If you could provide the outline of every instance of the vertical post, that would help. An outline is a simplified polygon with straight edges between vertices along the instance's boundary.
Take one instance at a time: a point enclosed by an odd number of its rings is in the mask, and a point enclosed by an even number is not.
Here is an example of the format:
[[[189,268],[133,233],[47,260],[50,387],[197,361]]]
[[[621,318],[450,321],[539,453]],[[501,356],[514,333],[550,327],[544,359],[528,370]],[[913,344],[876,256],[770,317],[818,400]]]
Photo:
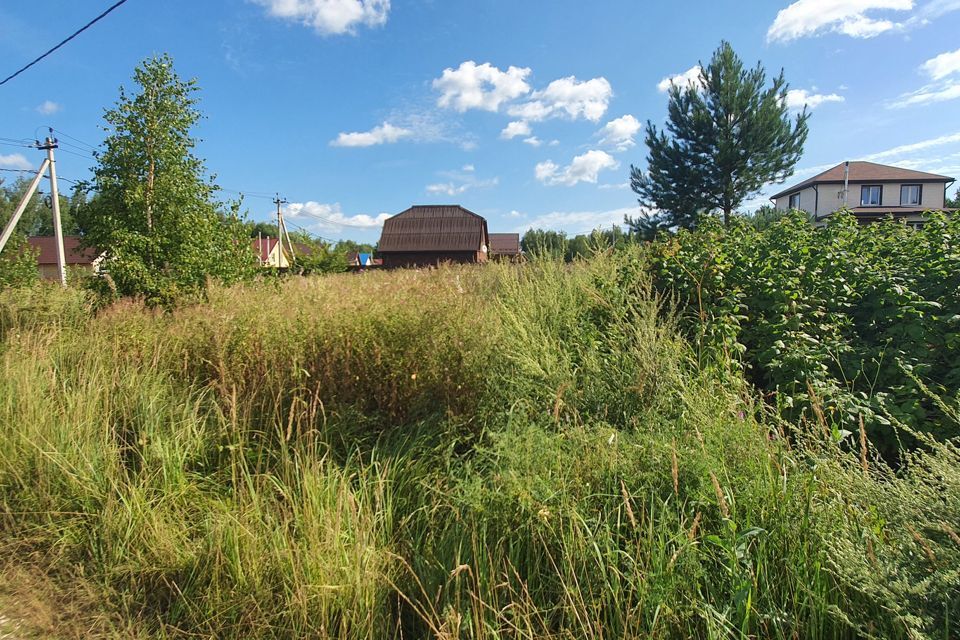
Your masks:
[[[57,140],[53,138],[51,129],[51,136],[46,138],[45,146],[40,147],[48,152],[49,176],[50,180],[54,230],[57,255],[58,274],[62,286],[67,287],[65,264],[65,255],[60,208],[58,185],[55,164],[54,149],[58,147]]]
[[[49,163],[49,159],[45,159],[42,163],[36,175],[29,186],[23,198],[17,208],[0,235],[0,253],[3,250],[19,220],[28,205],[30,200],[36,191]]]
[[[280,198],[279,194],[276,194],[274,201],[277,207],[278,244],[280,251],[278,255],[278,267],[282,266],[284,251],[283,241],[286,234],[287,243],[290,253],[290,259],[294,258],[292,245],[284,223],[282,211],[282,204],[285,204],[289,201]],[[290,267],[289,260],[287,266]]]

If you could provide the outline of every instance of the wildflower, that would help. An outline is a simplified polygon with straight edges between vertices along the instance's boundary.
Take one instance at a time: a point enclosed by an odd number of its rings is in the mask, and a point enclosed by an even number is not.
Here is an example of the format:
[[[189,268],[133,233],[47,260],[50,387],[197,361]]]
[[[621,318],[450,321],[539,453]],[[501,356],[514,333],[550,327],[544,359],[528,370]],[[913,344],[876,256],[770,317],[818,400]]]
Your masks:
[[[411,380],[415,380],[414,381],[417,379],[417,375],[416,373],[412,373],[411,376]]]

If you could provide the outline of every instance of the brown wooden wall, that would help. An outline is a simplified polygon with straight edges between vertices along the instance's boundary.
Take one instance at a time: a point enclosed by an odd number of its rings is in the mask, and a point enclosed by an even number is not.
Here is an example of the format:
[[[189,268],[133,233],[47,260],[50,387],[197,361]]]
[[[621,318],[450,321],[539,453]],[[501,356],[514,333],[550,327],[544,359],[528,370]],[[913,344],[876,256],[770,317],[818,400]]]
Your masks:
[[[383,267],[388,268],[416,267],[433,266],[445,263],[471,264],[475,263],[486,262],[487,258],[486,253],[479,251],[449,251],[447,252],[389,252],[378,254],[383,260]]]

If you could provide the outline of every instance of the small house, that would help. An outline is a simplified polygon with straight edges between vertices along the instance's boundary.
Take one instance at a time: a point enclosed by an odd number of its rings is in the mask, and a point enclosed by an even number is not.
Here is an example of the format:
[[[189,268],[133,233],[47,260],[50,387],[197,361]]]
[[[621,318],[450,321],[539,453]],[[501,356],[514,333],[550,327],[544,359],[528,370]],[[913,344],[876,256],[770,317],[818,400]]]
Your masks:
[[[378,255],[383,261],[383,266],[389,268],[427,266],[446,262],[457,263],[482,263],[487,261],[490,242],[486,219],[458,205],[417,205],[385,220],[379,243]]]
[[[291,261],[285,249],[279,239],[267,236],[259,236],[252,239],[252,246],[255,253],[257,255],[260,266],[270,268],[289,268]]]
[[[808,212],[818,224],[840,209],[847,208],[863,224],[889,215],[913,225],[922,224],[925,219],[924,212],[944,209],[946,192],[955,179],[946,176],[863,161],[852,161],[843,163],[779,192],[771,198],[778,210],[802,210]]]
[[[63,236],[65,267],[75,269],[80,269],[91,272],[95,272],[102,259],[102,254],[94,248],[81,248],[81,238],[77,236]],[[35,236],[28,238],[29,247],[38,253],[37,260],[40,277],[49,280],[60,280],[57,256],[57,246],[55,236]]]

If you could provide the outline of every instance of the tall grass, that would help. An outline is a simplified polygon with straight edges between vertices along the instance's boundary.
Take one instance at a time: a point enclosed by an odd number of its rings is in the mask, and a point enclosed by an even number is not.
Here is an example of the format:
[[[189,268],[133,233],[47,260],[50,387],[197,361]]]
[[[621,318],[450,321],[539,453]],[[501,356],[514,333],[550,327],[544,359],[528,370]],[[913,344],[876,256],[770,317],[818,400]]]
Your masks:
[[[0,494],[7,553],[13,557],[44,557],[50,567],[74,567],[102,593],[103,606],[155,637],[506,638],[771,638],[951,637],[957,633],[960,487],[956,447],[932,441],[896,474],[827,424],[786,425],[735,374],[701,370],[644,278],[620,277],[636,260],[599,256],[572,266],[550,263],[324,277],[215,290],[206,304],[162,314],[128,302],[91,316],[79,299],[47,302],[73,309],[70,322],[38,321],[6,333],[0,356]]]

